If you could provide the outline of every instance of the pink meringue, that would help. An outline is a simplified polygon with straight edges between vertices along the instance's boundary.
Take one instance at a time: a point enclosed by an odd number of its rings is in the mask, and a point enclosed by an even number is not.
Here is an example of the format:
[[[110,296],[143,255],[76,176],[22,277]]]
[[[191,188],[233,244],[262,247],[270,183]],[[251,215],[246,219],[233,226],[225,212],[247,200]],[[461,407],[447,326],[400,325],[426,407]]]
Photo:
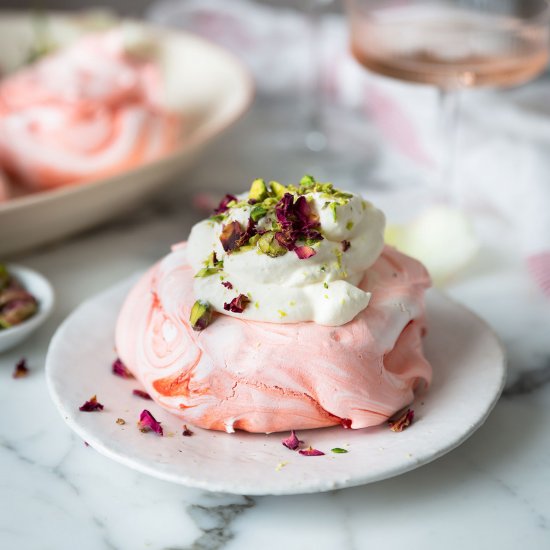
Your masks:
[[[162,108],[161,101],[163,87],[159,67],[149,58],[132,55],[125,49],[122,32],[115,30],[103,34],[84,37],[71,46],[9,76],[0,83],[0,163],[30,189],[45,189],[104,177],[165,155],[176,147],[181,129],[181,117]]]
[[[250,321],[218,314],[205,331],[194,332],[187,321],[195,299],[193,292],[193,270],[187,262],[185,245],[178,245],[168,256],[149,270],[131,291],[121,311],[116,328],[116,345],[119,356],[158,404],[188,422],[204,428],[231,432],[236,429],[265,433],[298,429],[317,428],[341,424],[355,429],[378,425],[412,402],[415,391],[431,383],[431,367],[422,354],[421,340],[425,329],[423,294],[430,282],[428,273],[420,263],[387,246],[358,286],[373,293],[371,303],[351,321],[341,326],[323,326],[310,322],[283,324]]]

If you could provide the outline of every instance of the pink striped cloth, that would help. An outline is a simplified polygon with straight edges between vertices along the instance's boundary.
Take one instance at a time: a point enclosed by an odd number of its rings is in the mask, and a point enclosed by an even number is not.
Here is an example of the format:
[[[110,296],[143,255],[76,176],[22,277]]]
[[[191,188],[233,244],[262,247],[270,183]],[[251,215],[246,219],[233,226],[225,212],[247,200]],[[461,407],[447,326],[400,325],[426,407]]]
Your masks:
[[[462,117],[458,140],[458,161],[456,165],[456,195],[465,211],[490,213],[500,217],[504,229],[500,238],[510,243],[510,251],[521,255],[530,274],[541,290],[550,298],[550,100],[550,78],[515,90],[507,91],[470,91],[462,97]],[[243,59],[256,77],[259,92],[266,94],[295,94],[311,88],[313,75],[308,69],[316,60],[312,58],[311,29],[303,13],[264,6],[245,0],[163,0],[152,5],[147,16],[156,23],[190,29],[226,47]],[[334,14],[322,18],[315,41],[324,92],[330,100],[364,112],[378,128],[386,144],[392,145],[391,166],[401,157],[407,173],[414,171],[421,177],[434,177],[441,142],[438,132],[438,91],[431,87],[408,84],[367,73],[349,54],[347,25],[342,16]]]

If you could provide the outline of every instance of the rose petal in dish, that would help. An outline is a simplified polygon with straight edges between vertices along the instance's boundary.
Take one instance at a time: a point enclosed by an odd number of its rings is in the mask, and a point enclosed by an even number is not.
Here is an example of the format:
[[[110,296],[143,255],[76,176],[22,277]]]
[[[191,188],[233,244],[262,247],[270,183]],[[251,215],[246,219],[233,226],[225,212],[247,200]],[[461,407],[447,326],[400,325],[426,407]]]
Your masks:
[[[87,401],[81,406],[79,408],[80,411],[87,412],[94,412],[103,410],[104,406],[100,403],[97,400],[96,394]]]

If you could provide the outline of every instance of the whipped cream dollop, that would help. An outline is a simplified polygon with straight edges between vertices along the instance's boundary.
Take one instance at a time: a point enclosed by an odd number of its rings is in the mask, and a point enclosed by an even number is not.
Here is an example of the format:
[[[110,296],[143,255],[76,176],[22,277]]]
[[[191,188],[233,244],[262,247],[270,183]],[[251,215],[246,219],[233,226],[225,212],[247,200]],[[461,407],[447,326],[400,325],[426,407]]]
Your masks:
[[[196,298],[218,312],[244,319],[277,323],[293,323],[312,321],[322,325],[335,326],[347,323],[368,305],[371,295],[358,287],[367,269],[378,259],[384,244],[383,235],[385,220],[383,213],[358,195],[337,190],[330,184],[317,182],[310,176],[305,176],[297,186],[255,180],[249,193],[234,197],[228,194],[214,216],[198,223],[192,228],[187,247],[187,259],[195,271],[194,290]]]

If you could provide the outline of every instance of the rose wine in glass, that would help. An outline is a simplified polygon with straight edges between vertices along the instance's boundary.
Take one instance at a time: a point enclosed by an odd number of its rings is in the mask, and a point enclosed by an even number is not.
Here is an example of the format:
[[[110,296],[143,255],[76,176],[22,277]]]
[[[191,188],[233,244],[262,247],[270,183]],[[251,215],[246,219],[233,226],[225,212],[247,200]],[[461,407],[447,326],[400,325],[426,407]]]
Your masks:
[[[541,0],[346,0],[351,36],[351,49],[357,60],[370,71],[405,81],[434,85],[440,90],[442,139],[446,145],[441,164],[439,191],[449,200],[454,200],[449,191],[454,181],[454,145],[459,112],[457,97],[460,89],[485,86],[505,87],[523,84],[540,74],[548,64],[548,44],[549,36],[548,1]]]

